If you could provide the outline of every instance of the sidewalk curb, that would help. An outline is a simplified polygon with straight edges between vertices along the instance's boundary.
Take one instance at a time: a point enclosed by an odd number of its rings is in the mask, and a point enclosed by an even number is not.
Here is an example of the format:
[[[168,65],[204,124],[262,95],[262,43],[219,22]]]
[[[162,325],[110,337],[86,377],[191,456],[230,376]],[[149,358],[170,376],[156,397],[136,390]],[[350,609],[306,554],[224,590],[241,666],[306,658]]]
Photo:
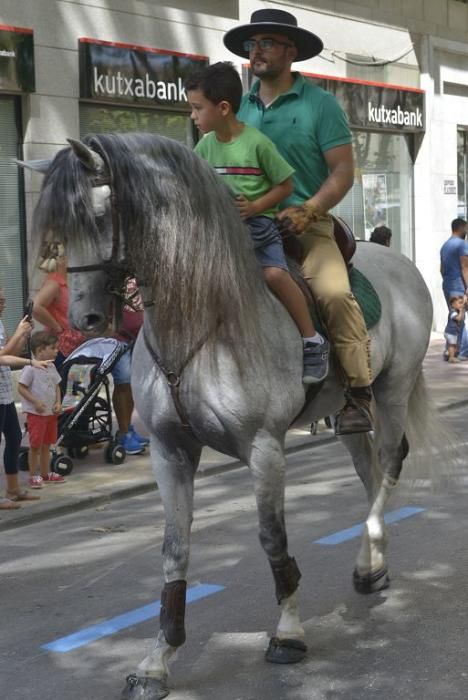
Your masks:
[[[158,489],[157,483],[152,479],[146,478],[109,491],[98,490],[89,494],[72,497],[69,502],[60,504],[50,503],[24,514],[13,515],[4,521],[0,520],[0,532],[22,527],[82,510],[109,504],[116,501],[145,494]],[[246,467],[245,463],[240,460],[233,460],[228,462],[215,464],[198,471],[195,478],[199,480]],[[306,451],[314,447],[318,447],[338,441],[334,434],[322,438],[318,438],[311,442],[307,441],[286,447],[285,454],[290,455]],[[468,405],[468,399],[454,402],[435,407],[439,413],[444,413],[450,410],[454,410]]]
[[[142,479],[136,482],[105,492],[99,490],[88,494],[74,497],[67,503],[57,504],[53,502],[46,504],[40,510],[40,503],[36,504],[39,508],[26,512],[20,513],[0,522],[0,532],[26,526],[79,511],[108,504],[112,502],[141,495],[158,490],[157,482],[152,479]],[[223,464],[218,463],[198,471],[195,477],[197,481],[201,479],[236,470],[242,468],[246,468],[246,464],[240,460],[233,460]],[[338,441],[334,434],[323,438],[318,438],[312,442],[304,442],[285,448],[285,455],[298,453],[316,446],[321,446]]]

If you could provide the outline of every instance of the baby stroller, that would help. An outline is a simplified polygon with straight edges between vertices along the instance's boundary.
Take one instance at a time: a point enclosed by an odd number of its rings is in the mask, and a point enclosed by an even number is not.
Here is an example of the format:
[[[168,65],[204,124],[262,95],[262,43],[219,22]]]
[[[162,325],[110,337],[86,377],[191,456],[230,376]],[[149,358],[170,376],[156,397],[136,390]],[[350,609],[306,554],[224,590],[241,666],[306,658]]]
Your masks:
[[[65,360],[60,371],[64,396],[62,405],[63,411],[58,418],[58,440],[51,448],[51,469],[63,476],[70,474],[73,468],[73,458],[85,458],[90,444],[108,442],[104,455],[107,462],[121,465],[126,459],[126,449],[114,441],[112,426],[112,409],[108,375],[124,353],[130,351],[130,346],[112,338],[98,338],[87,341],[74,350]],[[27,448],[22,448],[20,458],[20,469],[27,469]],[[66,448],[68,454],[60,454],[59,447]]]

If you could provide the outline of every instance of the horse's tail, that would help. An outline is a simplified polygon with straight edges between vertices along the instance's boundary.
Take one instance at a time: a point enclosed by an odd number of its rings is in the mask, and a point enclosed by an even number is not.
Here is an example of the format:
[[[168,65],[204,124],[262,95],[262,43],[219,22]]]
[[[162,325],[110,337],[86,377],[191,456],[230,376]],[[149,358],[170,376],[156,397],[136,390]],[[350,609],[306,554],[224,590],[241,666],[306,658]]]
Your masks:
[[[409,399],[406,435],[409,447],[409,453],[403,464],[402,478],[413,485],[429,485],[434,489],[443,485],[447,486],[452,479],[460,472],[460,466],[463,462],[462,455],[458,447],[459,438],[450,427],[428,393],[423,370],[421,369],[418,375]]]

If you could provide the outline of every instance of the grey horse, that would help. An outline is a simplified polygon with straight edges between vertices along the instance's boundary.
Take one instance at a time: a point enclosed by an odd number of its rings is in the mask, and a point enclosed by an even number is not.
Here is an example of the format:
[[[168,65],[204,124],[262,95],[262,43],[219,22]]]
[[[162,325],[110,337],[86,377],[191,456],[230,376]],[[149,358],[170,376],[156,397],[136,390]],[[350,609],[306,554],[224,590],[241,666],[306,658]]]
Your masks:
[[[151,700],[167,696],[168,661],[185,639],[184,617],[193,506],[194,478],[204,444],[245,461],[251,470],[258,511],[260,541],[271,567],[281,616],[265,656],[272,663],[295,663],[307,653],[297,600],[300,571],[294,558],[289,555],[284,513],[286,431],[296,421],[306,424],[339,410],[344,402],[343,388],[335,370],[309,403],[301,381],[302,349],[300,334],[285,309],[265,287],[246,231],[226,187],[210,167],[182,144],[159,136],[109,134],[85,138],[60,151],[51,162],[38,163],[45,176],[34,216],[34,235],[39,242],[51,237],[65,243],[71,272],[71,322],[79,330],[101,332],[108,324],[110,302],[121,289],[124,277],[130,273],[137,277],[146,306],[144,325],[134,348],[132,381],[137,409],[151,435],[151,462],[165,509],[163,560],[165,583],[161,598],[160,630],[153,649],[128,678],[122,698]],[[371,282],[380,296],[383,317],[371,331],[375,433],[342,437],[368,496],[369,508],[354,571],[354,587],[361,593],[370,593],[388,587],[386,552],[388,537],[383,519],[385,504],[398,479],[408,448],[407,434],[412,423],[422,423],[419,439],[424,439],[425,392],[422,365],[430,337],[432,306],[427,286],[411,261],[394,251],[367,243],[358,243],[354,264]]]

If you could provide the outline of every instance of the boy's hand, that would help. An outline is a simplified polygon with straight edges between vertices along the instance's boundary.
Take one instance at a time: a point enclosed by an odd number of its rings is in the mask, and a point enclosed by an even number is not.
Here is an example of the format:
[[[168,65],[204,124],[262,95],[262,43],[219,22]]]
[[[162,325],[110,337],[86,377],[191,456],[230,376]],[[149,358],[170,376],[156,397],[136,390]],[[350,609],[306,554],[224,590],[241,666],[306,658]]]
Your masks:
[[[57,415],[61,413],[61,404],[60,402],[56,402],[53,407],[53,412],[56,416]]]
[[[255,201],[251,201],[247,199],[242,195],[237,195],[235,199],[235,204],[239,211],[241,218],[244,219],[249,218],[258,214],[256,205]]]
[[[46,410],[46,406],[44,402],[37,400],[34,404],[36,411],[40,414],[44,413]]]

